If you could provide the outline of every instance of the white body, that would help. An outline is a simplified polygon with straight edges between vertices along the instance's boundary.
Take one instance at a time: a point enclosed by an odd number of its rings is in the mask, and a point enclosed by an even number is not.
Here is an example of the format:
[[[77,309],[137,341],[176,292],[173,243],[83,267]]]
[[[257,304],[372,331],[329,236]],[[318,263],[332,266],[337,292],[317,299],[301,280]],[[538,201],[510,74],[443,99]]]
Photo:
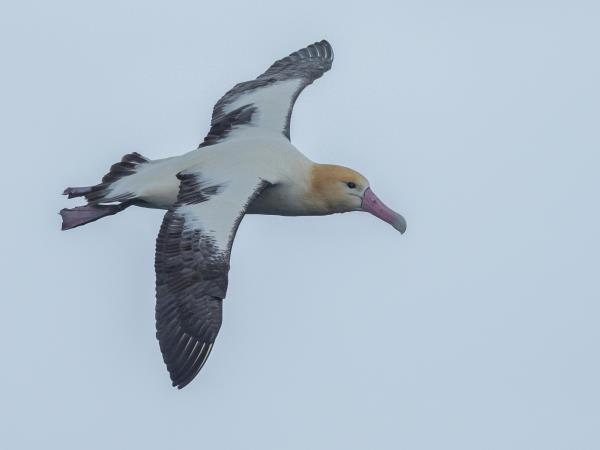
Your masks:
[[[168,209],[176,202],[180,183],[176,173],[192,170],[198,172],[209,182],[215,184],[226,184],[235,183],[235,177],[246,177],[251,174],[274,185],[267,190],[250,204],[248,214],[303,215],[310,214],[310,208],[306,201],[306,194],[310,188],[310,182],[312,162],[298,150],[284,136],[262,137],[229,140],[223,143],[197,149],[180,156],[156,160],[140,166],[136,173],[118,180],[111,186],[110,197],[116,197],[128,193],[134,193],[137,199],[143,200],[151,208]]]

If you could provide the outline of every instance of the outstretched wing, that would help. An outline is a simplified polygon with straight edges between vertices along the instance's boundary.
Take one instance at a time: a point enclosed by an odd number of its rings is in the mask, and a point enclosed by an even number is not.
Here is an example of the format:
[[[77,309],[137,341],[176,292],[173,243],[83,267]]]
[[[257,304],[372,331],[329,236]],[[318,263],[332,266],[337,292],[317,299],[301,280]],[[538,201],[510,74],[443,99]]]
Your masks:
[[[237,84],[220,99],[214,107],[210,130],[200,147],[211,145],[231,139],[270,134],[284,135],[290,140],[290,118],[295,101],[304,88],[320,77],[331,68],[334,56],[332,47],[327,41],[322,40],[297,51],[284,58],[277,61],[265,72],[256,79]]]
[[[164,361],[167,366],[173,385],[182,388],[192,381],[206,361],[211,351],[222,321],[222,302],[226,295],[231,247],[239,224],[245,213],[247,205],[269,184],[257,178],[238,179],[222,184],[210,184],[202,180],[201,173],[179,173],[180,187],[177,202],[165,215],[157,240],[155,261],[156,279],[156,319],[157,335]]]

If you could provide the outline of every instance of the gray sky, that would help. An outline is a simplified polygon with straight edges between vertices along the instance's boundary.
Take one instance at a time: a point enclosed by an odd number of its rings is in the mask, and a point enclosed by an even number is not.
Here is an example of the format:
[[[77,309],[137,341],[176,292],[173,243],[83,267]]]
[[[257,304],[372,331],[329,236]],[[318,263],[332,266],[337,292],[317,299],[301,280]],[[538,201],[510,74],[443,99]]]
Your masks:
[[[13,2],[0,10],[2,152],[4,203],[2,250],[3,321],[0,330],[0,447],[14,449],[199,448],[214,449],[511,449],[600,449],[599,271],[600,63],[598,57],[600,6],[595,2],[320,2],[129,2],[109,0],[92,5],[77,1]],[[154,242],[163,213],[139,208],[63,234],[57,210],[73,204],[59,195],[64,187],[93,184],[124,154],[135,150],[151,158],[176,155],[196,147],[207,130],[213,103],[235,83],[257,76],[276,59],[324,37],[336,50],[334,68],[301,95],[293,115],[292,141],[313,160],[349,165],[366,174],[379,197],[407,217],[409,228],[404,236],[369,215],[359,213],[317,218],[247,217],[235,243],[223,325],[211,358],[195,381],[181,392],[172,389],[154,335]]]

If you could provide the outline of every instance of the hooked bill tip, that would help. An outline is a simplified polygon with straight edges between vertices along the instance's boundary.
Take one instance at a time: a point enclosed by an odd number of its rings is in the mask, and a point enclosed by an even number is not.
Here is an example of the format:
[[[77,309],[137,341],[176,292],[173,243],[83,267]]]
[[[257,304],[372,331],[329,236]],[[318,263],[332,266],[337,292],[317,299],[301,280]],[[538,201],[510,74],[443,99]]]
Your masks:
[[[406,231],[407,226],[406,221],[403,216],[397,213],[388,207],[374,194],[372,190],[368,187],[363,194],[363,197],[361,207],[362,210],[370,213],[391,225],[402,234]]]
[[[396,218],[396,219],[392,224],[392,226],[402,234],[406,232],[407,227],[407,223],[404,217],[400,215]]]

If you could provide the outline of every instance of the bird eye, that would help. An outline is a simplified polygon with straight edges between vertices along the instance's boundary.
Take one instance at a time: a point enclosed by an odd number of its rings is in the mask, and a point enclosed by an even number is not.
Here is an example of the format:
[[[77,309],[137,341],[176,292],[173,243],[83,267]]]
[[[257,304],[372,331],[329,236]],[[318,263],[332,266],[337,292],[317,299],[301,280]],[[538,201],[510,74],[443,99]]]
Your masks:
[[[352,189],[356,188],[356,184],[353,182],[348,182],[346,183],[349,188]]]

